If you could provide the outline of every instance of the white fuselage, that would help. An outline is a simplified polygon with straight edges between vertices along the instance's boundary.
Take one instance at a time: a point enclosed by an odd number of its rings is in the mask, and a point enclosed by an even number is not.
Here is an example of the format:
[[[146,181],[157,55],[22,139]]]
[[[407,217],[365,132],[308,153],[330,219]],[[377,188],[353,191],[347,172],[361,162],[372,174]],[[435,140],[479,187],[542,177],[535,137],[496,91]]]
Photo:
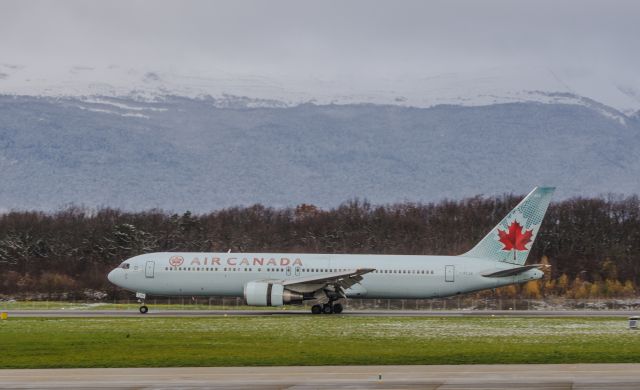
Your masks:
[[[482,259],[458,256],[359,255],[333,254],[311,254],[223,253],[171,253],[167,252],[140,255],[127,260],[124,265],[111,271],[108,277],[111,282],[130,291],[153,295],[174,296],[243,296],[243,288],[249,281],[268,280],[280,281],[372,267],[372,272],[363,275],[363,280],[346,291],[347,297],[378,298],[431,298],[448,296],[524,282],[540,278],[544,275],[539,269],[532,269],[514,276],[504,277],[487,277],[482,275],[494,271],[514,268],[512,264]]]

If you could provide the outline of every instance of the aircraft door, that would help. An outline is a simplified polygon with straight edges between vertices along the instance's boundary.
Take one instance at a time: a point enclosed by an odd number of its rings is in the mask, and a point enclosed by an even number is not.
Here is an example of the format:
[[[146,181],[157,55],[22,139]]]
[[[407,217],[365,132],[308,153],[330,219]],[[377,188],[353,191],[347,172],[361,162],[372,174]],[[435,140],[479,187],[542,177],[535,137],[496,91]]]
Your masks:
[[[154,261],[148,261],[146,262],[145,271],[145,277],[148,278],[153,278],[154,276]]]
[[[288,266],[286,268],[286,274],[287,276],[291,276],[291,268],[292,267]]]
[[[445,268],[445,282],[454,282],[455,268],[455,266],[453,265],[446,265]]]
[[[301,267],[297,266],[295,268],[295,276],[300,276],[300,268]]]

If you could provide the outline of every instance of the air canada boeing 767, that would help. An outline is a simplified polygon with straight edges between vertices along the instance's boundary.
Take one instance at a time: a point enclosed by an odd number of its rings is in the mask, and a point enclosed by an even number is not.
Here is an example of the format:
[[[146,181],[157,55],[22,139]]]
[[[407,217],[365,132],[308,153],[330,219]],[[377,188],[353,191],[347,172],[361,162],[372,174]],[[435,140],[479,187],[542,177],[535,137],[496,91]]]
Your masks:
[[[537,187],[530,193],[472,249],[458,256],[370,255],[338,254],[247,253],[152,253],[139,255],[125,261],[109,273],[108,278],[114,284],[136,293],[141,302],[140,313],[149,311],[144,301],[148,295],[175,296],[224,296],[243,297],[247,305],[264,306],[310,303],[314,314],[342,313],[341,300],[353,297],[383,299],[400,299],[444,297],[541,279],[543,275],[540,264],[524,265],[539,230],[554,190],[552,187]]]

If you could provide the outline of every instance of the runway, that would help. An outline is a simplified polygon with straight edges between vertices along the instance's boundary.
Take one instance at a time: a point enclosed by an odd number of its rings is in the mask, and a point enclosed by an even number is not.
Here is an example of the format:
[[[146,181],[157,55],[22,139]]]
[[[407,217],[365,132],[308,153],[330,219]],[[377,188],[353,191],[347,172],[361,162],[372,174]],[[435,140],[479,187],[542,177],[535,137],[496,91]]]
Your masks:
[[[151,308],[147,314],[143,315],[136,310],[7,310],[8,317],[130,317],[204,317],[227,316],[277,316],[312,315],[306,310],[155,310]],[[473,316],[500,316],[523,317],[626,317],[640,314],[640,312],[624,310],[497,310],[434,310],[430,311],[408,310],[347,310],[339,316],[403,317],[450,317]]]
[[[640,364],[576,364],[572,365],[491,365],[393,366],[325,366],[293,367],[145,368],[0,370],[0,387],[7,389],[59,388],[126,389],[166,389],[170,388],[215,389],[246,389],[250,388],[273,389],[429,389],[435,390],[476,389],[636,389],[640,388]]]

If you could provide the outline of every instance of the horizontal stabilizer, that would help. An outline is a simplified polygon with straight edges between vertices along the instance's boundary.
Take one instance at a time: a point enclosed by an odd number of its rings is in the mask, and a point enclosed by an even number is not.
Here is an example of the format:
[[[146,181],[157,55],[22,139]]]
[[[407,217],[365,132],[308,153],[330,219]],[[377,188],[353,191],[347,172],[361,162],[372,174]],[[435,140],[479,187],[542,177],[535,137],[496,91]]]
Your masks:
[[[518,275],[532,269],[536,268],[540,268],[546,266],[543,264],[533,264],[529,265],[495,271],[493,270],[481,273],[482,276],[487,277],[505,277]]]

